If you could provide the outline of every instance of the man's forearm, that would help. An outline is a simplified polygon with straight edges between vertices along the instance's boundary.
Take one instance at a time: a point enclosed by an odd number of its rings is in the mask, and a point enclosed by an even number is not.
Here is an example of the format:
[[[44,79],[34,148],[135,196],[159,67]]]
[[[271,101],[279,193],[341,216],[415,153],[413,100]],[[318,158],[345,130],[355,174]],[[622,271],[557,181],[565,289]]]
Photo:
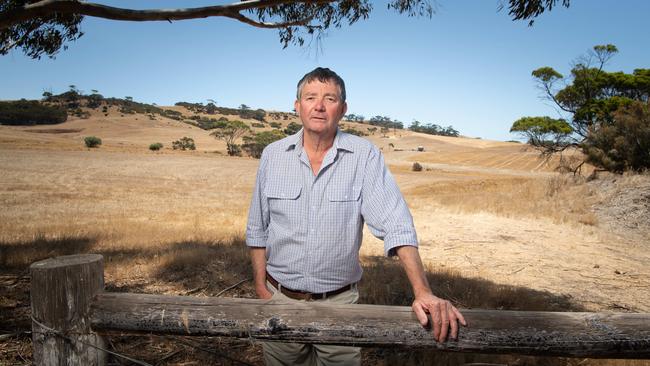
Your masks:
[[[253,271],[254,286],[259,296],[260,294],[260,290],[266,290],[266,248],[262,247],[250,247],[250,254]]]
[[[420,297],[425,294],[432,294],[417,247],[410,246],[402,246],[397,248],[397,254],[401,262],[413,289],[416,298]]]

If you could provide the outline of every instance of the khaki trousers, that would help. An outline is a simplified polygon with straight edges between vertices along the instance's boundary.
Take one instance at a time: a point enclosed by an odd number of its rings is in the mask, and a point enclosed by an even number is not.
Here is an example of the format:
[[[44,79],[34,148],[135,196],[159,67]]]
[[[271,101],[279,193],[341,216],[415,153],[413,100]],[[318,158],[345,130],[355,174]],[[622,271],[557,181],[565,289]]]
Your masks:
[[[292,365],[309,366],[327,366],[332,365],[349,366],[357,366],[361,364],[361,350],[357,347],[352,347],[320,345],[274,342],[263,342],[264,359],[267,366],[288,366]],[[359,296],[356,286],[352,289],[317,302],[325,302],[341,304],[350,304],[357,303]],[[280,292],[269,283],[267,281],[267,286],[273,294],[272,300],[276,300],[280,302],[300,302],[301,300],[291,299]]]

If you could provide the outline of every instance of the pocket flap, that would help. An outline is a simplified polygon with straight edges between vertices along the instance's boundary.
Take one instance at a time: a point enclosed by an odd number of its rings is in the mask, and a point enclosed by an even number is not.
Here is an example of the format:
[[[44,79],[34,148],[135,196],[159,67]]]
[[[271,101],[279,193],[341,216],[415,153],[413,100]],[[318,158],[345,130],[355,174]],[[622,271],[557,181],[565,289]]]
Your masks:
[[[297,199],[300,195],[302,187],[298,186],[288,186],[280,186],[266,187],[265,192],[266,196],[271,199],[284,199],[293,200]]]
[[[361,187],[354,186],[352,187],[348,187],[341,189],[335,189],[329,192],[328,197],[329,201],[334,202],[356,201],[360,198]]]

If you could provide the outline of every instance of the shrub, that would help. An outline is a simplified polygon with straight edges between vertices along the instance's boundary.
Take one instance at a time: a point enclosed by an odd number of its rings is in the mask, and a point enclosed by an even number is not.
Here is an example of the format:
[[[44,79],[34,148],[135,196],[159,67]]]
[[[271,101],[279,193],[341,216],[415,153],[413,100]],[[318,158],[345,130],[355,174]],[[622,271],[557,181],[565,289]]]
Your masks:
[[[263,128],[266,126],[262,123],[255,122],[251,123],[252,128],[253,127],[259,128]]]
[[[248,109],[240,109],[238,110],[238,114],[241,118],[250,119],[254,119],[260,121],[264,121],[264,120],[266,113],[263,109],[252,110]]]
[[[193,139],[189,137],[183,137],[179,140],[173,141],[172,144],[172,148],[175,150],[195,150],[196,148],[195,144]]]
[[[412,170],[416,172],[419,172],[423,170],[423,169],[422,165],[417,162],[414,162],[412,166]]]
[[[176,111],[167,109],[168,110],[162,110],[160,113],[162,116],[175,120],[179,121],[183,119],[183,116],[181,112]]]
[[[157,151],[163,148],[163,144],[159,142],[157,142],[149,145],[149,149],[153,151]]]
[[[279,129],[283,126],[280,123],[276,122],[271,122],[270,125],[270,127],[277,129]]]
[[[298,132],[302,127],[302,125],[294,122],[292,122],[288,124],[284,131],[285,134],[288,135],[292,135]]]
[[[102,144],[102,140],[99,138],[95,136],[88,136],[84,138],[84,142],[87,147],[90,148],[94,148],[99,146]]]
[[[365,133],[352,127],[350,127],[343,130],[343,132],[344,132],[358,136],[363,137],[363,136],[367,136],[367,133]]]

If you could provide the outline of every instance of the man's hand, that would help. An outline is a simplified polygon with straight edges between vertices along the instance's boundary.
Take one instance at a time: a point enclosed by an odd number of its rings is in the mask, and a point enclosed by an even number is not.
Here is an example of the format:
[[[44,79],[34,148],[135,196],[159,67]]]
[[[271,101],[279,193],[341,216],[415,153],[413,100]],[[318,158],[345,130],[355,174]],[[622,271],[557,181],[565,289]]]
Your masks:
[[[449,333],[449,328],[451,328],[450,338],[456,340],[458,335],[458,323],[467,326],[465,319],[458,309],[447,300],[441,299],[431,294],[427,294],[415,299],[412,305],[413,310],[420,323],[424,328],[429,322],[427,313],[431,315],[433,335],[434,339],[439,342],[445,342]]]
[[[427,313],[431,315],[433,334],[434,339],[439,342],[445,342],[449,333],[449,329],[451,326],[451,338],[457,339],[458,333],[458,322],[466,327],[467,323],[461,313],[448,301],[437,297],[432,294],[417,248],[413,246],[399,246],[396,250],[411,284],[416,298],[411,306],[422,326],[426,326],[428,323]]]
[[[273,295],[273,293],[267,289],[266,284],[262,285],[264,286],[255,286],[256,293],[258,298],[261,299],[270,299]]]

